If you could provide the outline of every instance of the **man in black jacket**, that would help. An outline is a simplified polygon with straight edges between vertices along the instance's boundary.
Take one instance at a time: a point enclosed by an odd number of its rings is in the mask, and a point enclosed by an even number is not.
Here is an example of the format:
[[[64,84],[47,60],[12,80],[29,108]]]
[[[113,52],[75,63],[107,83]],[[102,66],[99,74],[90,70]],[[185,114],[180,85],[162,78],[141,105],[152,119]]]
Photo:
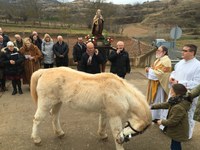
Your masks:
[[[94,45],[92,42],[88,42],[90,43],[87,43],[87,48],[86,52],[82,55],[80,63],[80,71],[82,71],[88,73],[94,74],[102,72],[100,70],[100,64],[104,63],[103,62],[103,58],[101,54],[102,53],[99,53],[98,49],[96,49],[95,50]]]
[[[118,41],[117,44],[117,48],[116,50],[112,50],[108,57],[108,59],[111,63],[111,65],[110,72],[111,72],[118,75],[120,77],[125,78],[126,73],[130,73],[131,68],[130,67],[130,62],[129,55],[127,51],[125,51],[124,46],[124,42],[122,41]]]
[[[77,70],[80,70],[80,64],[81,58],[84,52],[85,54],[86,50],[86,46],[84,42],[83,43],[83,38],[82,37],[78,37],[77,40],[77,41],[73,48],[73,58],[74,62],[77,66]]]
[[[2,56],[3,52],[1,50],[2,49],[6,47],[7,45],[6,39],[5,41],[3,37],[0,32],[0,91],[1,92],[3,92],[7,90],[6,86],[5,71],[5,66],[3,64],[2,60]],[[1,33],[1,29],[0,27],[0,31]]]
[[[56,56],[56,65],[57,67],[64,66],[68,66],[68,60],[69,62],[68,57],[69,48],[67,44],[67,42],[66,44],[63,40],[63,37],[59,35],[57,38],[57,43],[54,44],[53,49],[54,53]]]
[[[33,31],[29,38],[33,41],[31,42],[38,47],[41,52],[42,39],[41,39],[36,31]]]
[[[3,42],[6,44],[8,44],[6,43],[10,41],[10,40],[9,36],[4,33],[1,27],[0,29],[0,36],[1,34],[3,38]]]

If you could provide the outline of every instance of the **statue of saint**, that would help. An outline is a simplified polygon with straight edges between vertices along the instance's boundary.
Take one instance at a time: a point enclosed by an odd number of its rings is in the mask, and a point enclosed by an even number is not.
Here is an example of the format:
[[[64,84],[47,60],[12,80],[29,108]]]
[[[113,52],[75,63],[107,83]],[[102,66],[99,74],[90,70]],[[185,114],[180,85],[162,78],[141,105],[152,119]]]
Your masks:
[[[96,14],[93,19],[93,23],[92,32],[93,36],[101,36],[102,34],[104,22],[103,16],[101,15],[101,11],[99,8],[96,12]]]

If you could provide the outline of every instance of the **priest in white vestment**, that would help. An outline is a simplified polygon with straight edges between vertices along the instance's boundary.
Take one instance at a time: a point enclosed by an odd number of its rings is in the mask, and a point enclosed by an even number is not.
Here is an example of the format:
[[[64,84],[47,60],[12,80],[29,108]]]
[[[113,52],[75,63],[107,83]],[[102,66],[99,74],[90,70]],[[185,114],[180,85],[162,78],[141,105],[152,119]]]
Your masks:
[[[147,99],[148,103],[151,105],[155,103],[161,103],[166,101],[168,97],[169,89],[169,78],[171,70],[171,61],[168,56],[168,50],[165,46],[161,46],[157,49],[156,54],[156,58],[157,58],[153,64],[149,67],[145,68],[147,75],[148,80]],[[152,114],[152,119],[161,119],[162,114],[163,110],[161,109],[157,109],[159,110],[151,110]]]
[[[188,44],[184,46],[182,50],[182,57],[183,59],[175,65],[174,71],[171,74],[169,80],[171,84],[181,83],[181,84],[185,85],[187,89],[191,89],[195,87],[199,84],[200,84],[200,61],[198,61],[195,57],[197,50],[197,46],[192,44]],[[193,130],[195,125],[195,121],[193,120],[194,112],[196,107],[197,101],[198,98],[194,98],[191,107],[188,113],[189,123],[189,139],[191,139],[193,134]]]

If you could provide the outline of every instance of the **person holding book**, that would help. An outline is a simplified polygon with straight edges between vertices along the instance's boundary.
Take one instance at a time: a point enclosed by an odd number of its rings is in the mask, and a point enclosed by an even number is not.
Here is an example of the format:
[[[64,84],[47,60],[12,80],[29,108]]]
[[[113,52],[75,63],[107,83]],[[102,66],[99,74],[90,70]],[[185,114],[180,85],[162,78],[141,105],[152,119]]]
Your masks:
[[[23,63],[25,59],[23,55],[20,53],[18,48],[14,46],[13,42],[9,41],[6,48],[2,49],[3,54],[1,58],[3,63],[5,66],[5,72],[6,78],[7,80],[11,80],[12,82],[13,91],[12,94],[13,95],[17,94],[17,86],[18,88],[18,92],[19,94],[23,94],[21,86],[21,81],[22,75],[24,70],[22,64]]]

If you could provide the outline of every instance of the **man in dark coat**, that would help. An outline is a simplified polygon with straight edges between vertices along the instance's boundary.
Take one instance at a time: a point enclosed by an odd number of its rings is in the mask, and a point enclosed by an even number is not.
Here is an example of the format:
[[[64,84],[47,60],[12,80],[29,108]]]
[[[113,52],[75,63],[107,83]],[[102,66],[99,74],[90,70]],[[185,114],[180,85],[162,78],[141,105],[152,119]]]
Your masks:
[[[124,47],[124,43],[125,42],[119,41],[117,43],[117,48],[116,50],[112,50],[108,57],[108,59],[111,63],[111,65],[110,72],[111,72],[118,75],[120,77],[125,78],[126,73],[130,73],[131,68],[130,67],[130,62],[129,55],[127,51],[125,51]]]
[[[64,66],[68,66],[68,60],[69,62],[68,57],[69,48],[67,44],[67,42],[66,44],[63,40],[63,37],[59,35],[57,38],[57,43],[54,44],[53,49],[54,53],[56,56],[56,65],[57,67]]]
[[[7,41],[8,43],[10,40],[9,36],[4,33],[1,27],[0,29],[0,34],[3,38],[3,44],[4,42],[6,48]]]
[[[19,50],[22,46],[23,48],[24,42],[22,38],[19,34],[15,34],[15,41],[13,42],[15,46],[16,46]]]
[[[80,64],[81,58],[84,52],[85,54],[86,50],[86,46],[84,42],[83,43],[83,38],[82,37],[78,37],[77,41],[73,48],[73,59],[75,63],[77,66],[77,70],[80,70]]]
[[[41,52],[42,39],[41,39],[36,31],[33,31],[30,37],[30,38],[32,41],[32,43],[38,47]]]
[[[102,72],[100,70],[100,64],[104,63],[103,62],[103,58],[101,54],[98,50],[94,48],[94,44],[92,42],[88,42],[90,43],[87,43],[87,49],[86,51],[82,56],[80,63],[80,71],[82,71],[88,73],[94,74]]]
[[[4,71],[5,67],[2,61],[2,56],[3,52],[1,52],[1,49],[5,48],[7,46],[7,42],[3,40],[5,39],[2,37],[4,36],[0,35],[0,92],[3,92],[7,90],[6,86],[5,73],[5,69]]]

